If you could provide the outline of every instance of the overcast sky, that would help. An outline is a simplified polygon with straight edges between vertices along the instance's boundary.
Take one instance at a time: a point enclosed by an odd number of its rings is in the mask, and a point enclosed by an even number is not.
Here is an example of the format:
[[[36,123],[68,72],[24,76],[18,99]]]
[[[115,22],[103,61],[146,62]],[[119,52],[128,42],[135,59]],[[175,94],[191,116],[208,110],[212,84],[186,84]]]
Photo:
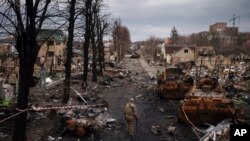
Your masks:
[[[170,36],[171,29],[175,26],[179,34],[186,35],[203,31],[208,31],[209,25],[213,24],[217,22],[227,22],[228,26],[232,26],[232,22],[228,20],[233,17],[233,14],[236,14],[236,16],[240,16],[240,21],[238,18],[234,24],[239,27],[240,31],[250,31],[250,0],[104,0],[108,6],[111,13],[113,17],[121,19],[122,25],[127,26],[130,31],[132,41],[145,40],[152,36],[164,38]]]

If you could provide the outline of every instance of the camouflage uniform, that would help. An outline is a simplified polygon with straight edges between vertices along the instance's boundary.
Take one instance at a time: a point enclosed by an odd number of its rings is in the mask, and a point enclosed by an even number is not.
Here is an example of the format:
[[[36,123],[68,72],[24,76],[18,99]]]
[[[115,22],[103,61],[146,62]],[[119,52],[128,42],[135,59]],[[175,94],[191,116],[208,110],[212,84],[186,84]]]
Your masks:
[[[131,98],[129,102],[126,104],[124,112],[125,118],[127,122],[127,130],[130,135],[133,135],[135,128],[137,120],[137,108],[135,104],[135,99],[133,98]]]

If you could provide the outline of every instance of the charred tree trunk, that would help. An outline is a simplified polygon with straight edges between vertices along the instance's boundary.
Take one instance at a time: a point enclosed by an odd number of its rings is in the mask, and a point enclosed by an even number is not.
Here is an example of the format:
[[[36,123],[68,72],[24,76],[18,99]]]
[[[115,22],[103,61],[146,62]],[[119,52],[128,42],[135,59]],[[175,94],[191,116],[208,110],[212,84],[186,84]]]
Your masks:
[[[45,5],[42,11],[38,28],[36,28],[36,22],[38,7],[40,1],[35,1],[27,0],[25,1],[26,15],[26,23],[24,24],[20,10],[20,1],[16,1],[12,4],[12,8],[13,8],[16,14],[17,19],[17,23],[16,34],[17,32],[16,41],[16,48],[18,52],[19,56],[20,65],[19,72],[19,81],[18,85],[19,85],[17,100],[17,108],[21,110],[26,110],[28,107],[28,101],[30,85],[32,78],[34,70],[34,67],[38,53],[40,47],[38,47],[36,38],[38,34],[38,31],[41,29],[49,3],[51,2],[50,0],[46,0]],[[26,135],[26,120],[27,114],[28,113],[24,112],[23,113],[16,117],[15,125],[14,126],[13,135],[12,137],[13,141],[25,141],[27,140]]]
[[[85,17],[85,33],[84,37],[85,41],[83,46],[84,54],[84,62],[83,79],[83,83],[87,84],[88,75],[88,71],[89,51],[90,42],[91,34],[91,30],[92,16],[91,11],[92,13],[91,9],[92,5],[92,0],[86,0],[85,3],[85,13],[84,11]],[[83,84],[82,85],[83,87]]]
[[[102,77],[103,74],[103,70],[102,65],[101,62],[102,64],[101,59],[101,51],[100,53],[101,49],[99,43],[100,45],[99,40],[98,38],[97,40],[97,49],[98,61],[97,59],[99,67],[99,72]]]
[[[52,76],[53,74],[54,61],[54,54],[53,57],[51,59],[50,70],[49,75]]]
[[[97,38],[97,45],[98,59],[99,67],[100,71],[100,75],[103,76],[103,72],[102,59],[102,55],[101,50],[102,52],[101,45],[101,34],[100,36],[101,32],[101,28],[100,25],[101,27],[100,19],[98,19],[96,24]]]
[[[104,50],[103,37],[105,33],[105,32],[109,25],[108,24],[105,20],[102,20],[98,19],[97,22],[97,36],[98,48],[97,46],[98,50],[98,59],[99,63],[100,71],[101,76],[103,76],[103,70],[105,70],[105,65]]]
[[[103,70],[105,70],[104,64],[105,66],[104,61],[104,47],[102,42],[101,39],[98,39],[98,48],[97,46],[98,50],[98,59],[100,71],[100,75],[103,76]]]
[[[100,44],[101,48],[101,59],[100,59],[102,63],[103,70],[105,70],[105,61],[104,52],[104,48],[103,39],[101,39],[101,46]]]
[[[28,108],[28,103],[29,91],[32,78],[34,70],[34,66],[38,52],[36,49],[37,47],[35,43],[36,43],[36,39],[32,35],[36,32],[31,32],[25,36],[28,37],[24,39],[25,35],[21,36],[17,40],[17,42],[19,47],[23,46],[26,47],[20,50],[18,50],[23,52],[20,57],[19,81],[19,85],[17,101],[17,108],[21,110],[24,110]],[[13,141],[26,141],[26,121],[27,113],[25,112],[17,116],[14,128],[13,137]],[[29,29],[32,30],[36,30],[34,29]]]
[[[97,62],[96,58],[97,50],[95,42],[95,40],[92,36],[92,42],[91,40],[92,44],[93,55],[92,62],[92,73],[93,77],[92,80],[93,82],[97,82]]]
[[[67,49],[67,53],[65,67],[65,86],[64,90],[63,103],[66,104],[68,102],[70,94],[70,90],[71,74],[71,69],[72,55],[72,51],[74,35],[74,31],[75,17],[75,6],[76,0],[71,0],[70,7],[70,14],[69,21],[68,34]]]
[[[17,108],[22,110],[27,109],[28,105],[29,87],[32,78],[33,70],[33,63],[26,59],[20,59],[20,69],[19,74],[20,72],[19,85],[18,93],[19,93],[17,100]],[[25,112],[17,116],[15,125],[14,130],[13,137],[13,141],[26,141],[26,121],[27,113]]]
[[[97,82],[97,62],[96,58],[97,54],[97,50],[95,36],[95,29],[97,17],[96,3],[95,6],[93,8],[93,14],[92,12],[93,17],[93,21],[91,31],[91,43],[93,56],[91,57],[93,57],[92,60],[92,80],[93,82]]]
[[[19,61],[19,77],[17,101],[16,105],[18,110],[22,112],[15,117],[15,122],[12,139],[14,141],[27,141],[26,134],[26,119],[27,115],[26,111],[28,107],[28,103],[29,91],[35,64],[38,52],[40,48],[37,44],[36,38],[38,33],[42,26],[44,21],[47,17],[46,12],[49,4],[52,0],[43,0],[45,1],[37,0],[6,0],[4,1],[0,1],[1,5],[1,10],[5,11],[4,13],[0,12],[1,18],[0,24],[2,27],[2,22],[9,23],[8,28],[3,28],[5,32],[15,37],[16,43],[15,47],[18,53]]]

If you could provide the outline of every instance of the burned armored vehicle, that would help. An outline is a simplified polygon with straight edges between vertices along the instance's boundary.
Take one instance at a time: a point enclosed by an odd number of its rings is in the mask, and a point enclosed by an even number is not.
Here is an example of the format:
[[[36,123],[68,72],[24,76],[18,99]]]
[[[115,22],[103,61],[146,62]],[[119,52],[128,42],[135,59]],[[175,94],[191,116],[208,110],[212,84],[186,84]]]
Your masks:
[[[168,68],[163,72],[160,75],[158,72],[157,81],[157,85],[155,88],[156,93],[161,97],[163,97],[170,100],[175,100],[184,99],[186,93],[192,88],[193,84],[193,78],[190,76],[183,73],[182,69],[181,69],[177,67],[171,67],[169,68]]]
[[[239,119],[239,111],[235,106],[234,102],[231,99],[227,98],[226,93],[220,86],[217,82],[216,79],[212,79],[208,77],[205,77],[198,80],[196,85],[190,91],[186,96],[185,98],[180,104],[178,108],[178,119],[179,121],[190,122],[194,124],[202,124],[206,123],[213,124],[213,125],[217,124],[226,118]]]

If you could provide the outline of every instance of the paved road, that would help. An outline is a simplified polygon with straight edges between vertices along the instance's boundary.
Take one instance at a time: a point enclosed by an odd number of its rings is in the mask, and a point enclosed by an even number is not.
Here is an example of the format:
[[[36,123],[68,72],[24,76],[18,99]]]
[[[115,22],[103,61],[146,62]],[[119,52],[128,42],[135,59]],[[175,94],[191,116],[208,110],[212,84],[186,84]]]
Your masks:
[[[149,65],[144,58],[139,58],[139,61],[141,65],[148,74],[150,77],[155,77],[156,79],[157,71],[158,69],[160,72],[164,71],[164,67],[163,66]]]

